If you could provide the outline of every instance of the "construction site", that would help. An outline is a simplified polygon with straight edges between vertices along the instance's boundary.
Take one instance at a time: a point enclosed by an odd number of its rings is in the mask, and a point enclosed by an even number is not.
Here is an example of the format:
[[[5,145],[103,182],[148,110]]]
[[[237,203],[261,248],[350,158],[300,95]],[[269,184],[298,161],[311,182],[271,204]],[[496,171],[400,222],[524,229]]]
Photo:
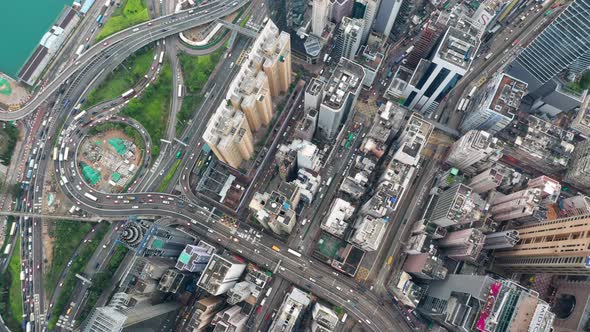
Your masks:
[[[104,192],[113,193],[120,192],[128,185],[135,175],[141,163],[142,156],[142,152],[132,139],[119,130],[111,130],[87,137],[82,141],[79,151],[78,158],[80,173],[88,184],[97,190]]]

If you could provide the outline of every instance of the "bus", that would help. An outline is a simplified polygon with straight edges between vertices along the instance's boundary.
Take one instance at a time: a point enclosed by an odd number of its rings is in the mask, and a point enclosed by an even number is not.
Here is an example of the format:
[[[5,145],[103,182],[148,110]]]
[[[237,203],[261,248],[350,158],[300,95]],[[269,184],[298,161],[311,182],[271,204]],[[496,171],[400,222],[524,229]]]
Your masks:
[[[63,175],[62,174],[61,178],[64,184],[67,184],[68,182],[67,178]]]
[[[414,45],[413,45],[409,47],[405,52],[406,56],[407,55],[414,49]]]
[[[275,251],[280,252],[281,251],[279,247],[275,245],[274,244],[271,248]]]
[[[159,63],[161,66],[163,62],[164,52],[164,51],[161,51],[158,63]]]
[[[81,44],[77,49],[76,53],[74,54],[77,54],[75,55],[79,57],[82,53],[84,50],[84,46],[85,48],[84,44]]]
[[[10,236],[14,236],[16,232],[17,223],[15,222],[13,222],[11,226],[10,235]]]
[[[344,323],[347,319],[348,315],[349,314],[345,313],[344,314],[342,317],[341,322]]]
[[[178,151],[176,154],[176,159],[179,159],[182,155],[182,151]]]
[[[267,21],[268,23],[269,17],[267,16],[266,15],[262,22],[263,25],[266,25]],[[325,59],[324,57],[324,61],[325,63]]]
[[[96,22],[99,24],[101,24],[101,20],[103,19],[103,15],[99,15],[97,18]]]
[[[58,148],[56,147],[54,147],[53,154],[53,159],[55,162],[58,158]]]
[[[64,161],[67,161],[68,159],[69,151],[69,147],[68,145],[65,149],[64,154]]]
[[[85,111],[83,111],[79,113],[74,117],[74,121],[78,121],[81,118],[88,112]]]
[[[478,88],[474,86],[471,90],[468,96],[468,98],[471,98],[474,94],[477,89]]]
[[[20,274],[20,280],[23,281],[25,280],[25,275],[24,271],[21,271]]]
[[[133,89],[131,89],[127,91],[120,96],[124,99],[127,99],[132,96],[135,92],[135,90]]]
[[[84,195],[86,197],[91,200],[96,202],[97,201],[97,197],[94,196],[89,193],[85,192]]]
[[[295,256],[300,257],[301,257],[301,254],[300,253],[289,248],[288,249],[287,251],[289,251],[287,252]]]
[[[333,177],[331,177],[327,180],[326,185],[327,186],[329,186],[331,183]]]
[[[181,98],[182,96],[183,88],[182,84],[179,84],[178,87],[178,98]]]
[[[267,291],[265,296],[268,297],[270,294],[272,290],[272,287],[270,287]]]
[[[31,168],[33,168],[34,164],[35,159],[34,161],[34,159],[30,159],[28,167]]]
[[[457,108],[457,110],[462,111],[464,106],[466,102],[466,99],[464,98],[462,98]]]
[[[4,255],[8,255],[10,252],[12,245],[13,244],[8,243],[10,244],[7,244],[4,251]]]
[[[74,206],[73,204],[69,210],[69,213],[72,214],[74,214],[76,208],[75,204]]]
[[[489,60],[493,54],[494,53],[491,53],[487,54],[484,58],[485,60]]]

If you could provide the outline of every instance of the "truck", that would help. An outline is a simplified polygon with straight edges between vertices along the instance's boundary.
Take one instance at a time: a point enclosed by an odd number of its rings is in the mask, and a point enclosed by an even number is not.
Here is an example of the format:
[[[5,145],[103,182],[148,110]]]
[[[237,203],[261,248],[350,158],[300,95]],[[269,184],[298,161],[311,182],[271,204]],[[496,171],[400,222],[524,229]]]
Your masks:
[[[493,54],[494,53],[488,53],[484,58],[485,60],[489,60]]]
[[[414,48],[414,45],[413,45],[409,47],[405,52],[406,55],[410,53]]]
[[[161,66],[163,62],[164,52],[164,51],[161,51],[159,58],[158,64],[159,63]]]

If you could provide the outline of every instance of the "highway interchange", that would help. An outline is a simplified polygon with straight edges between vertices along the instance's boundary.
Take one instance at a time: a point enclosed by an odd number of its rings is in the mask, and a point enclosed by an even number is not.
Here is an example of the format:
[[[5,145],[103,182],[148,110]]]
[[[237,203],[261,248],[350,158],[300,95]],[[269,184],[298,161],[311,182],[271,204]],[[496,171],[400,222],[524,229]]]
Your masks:
[[[193,120],[180,136],[189,138],[182,144],[174,142],[164,148],[158,164],[148,171],[149,159],[146,158],[141,180],[130,189],[135,193],[109,195],[94,191],[80,178],[77,169],[71,167],[72,159],[66,161],[52,160],[52,149],[49,145],[53,138],[60,136],[65,143],[59,150],[63,152],[65,146],[70,146],[70,151],[76,151],[85,133],[81,128],[88,120],[87,116],[74,121],[72,110],[75,104],[128,56],[144,46],[197,25],[205,24],[227,15],[247,2],[242,0],[232,7],[233,1],[212,1],[190,13],[186,11],[160,17],[135,27],[120,32],[89,48],[82,59],[60,72],[55,80],[49,83],[24,107],[14,112],[0,111],[0,120],[18,120],[32,113],[57,92],[63,90],[49,113],[38,118],[36,124],[40,130],[37,142],[45,142],[46,146],[36,145],[39,150],[34,159],[38,166],[24,201],[32,209],[38,208],[43,190],[35,188],[43,184],[46,169],[52,161],[58,179],[63,175],[69,181],[62,181],[61,189],[76,206],[89,213],[104,216],[169,216],[190,222],[182,225],[198,235],[227,248],[262,266],[277,270],[280,276],[298,286],[342,307],[370,331],[385,331],[394,326],[396,331],[410,330],[398,311],[371,292],[366,291],[350,278],[341,276],[322,263],[305,255],[296,257],[285,252],[288,246],[265,234],[251,242],[241,240],[248,228],[230,228],[217,221],[213,212],[215,208],[204,202],[191,191],[190,178],[197,159],[187,147],[200,147],[203,143],[201,137],[207,117],[223,97],[231,78],[238,70],[231,66],[248,44],[242,39],[237,40],[233,51],[219,68],[221,75],[214,76],[210,84],[215,88],[197,111]],[[35,314],[39,308],[46,308],[39,270],[35,263],[42,261],[41,234],[38,218],[25,218],[24,227],[34,227],[31,255],[26,261],[29,278],[34,280],[32,290],[25,290],[30,301],[35,301]],[[161,178],[161,170],[169,169],[175,161],[172,156],[178,151],[183,151],[181,171],[172,182],[183,188],[181,196],[153,192]],[[96,118],[90,121],[118,121],[128,123],[142,132],[149,151],[151,141],[137,122],[113,115],[124,101],[119,99],[94,107],[87,112]],[[350,150],[334,170],[327,171],[326,176],[339,176],[344,164],[350,157]],[[492,64],[486,63],[469,74],[476,77]],[[83,194],[90,193],[98,198],[94,202]],[[49,120],[45,128],[38,125],[42,119]],[[328,197],[335,191],[335,185],[328,187]],[[451,97],[458,100],[464,87]],[[282,251],[271,250],[272,245],[278,245]],[[446,111],[446,105],[455,105],[448,101],[440,110]],[[166,50],[169,54],[174,48],[167,45]],[[497,63],[500,59],[495,57],[490,62]],[[71,153],[74,164],[77,153]],[[322,209],[327,209],[327,203],[321,203]],[[462,80],[461,84],[469,84],[470,80]],[[174,138],[169,129],[168,138]],[[179,105],[175,104],[171,107],[178,109]],[[326,199],[317,203],[330,201]]]

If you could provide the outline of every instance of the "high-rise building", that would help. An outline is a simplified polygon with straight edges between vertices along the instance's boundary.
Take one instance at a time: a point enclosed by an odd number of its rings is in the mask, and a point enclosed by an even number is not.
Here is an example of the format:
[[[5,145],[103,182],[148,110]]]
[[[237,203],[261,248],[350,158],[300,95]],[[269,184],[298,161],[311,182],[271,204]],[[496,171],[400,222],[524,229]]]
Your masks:
[[[214,254],[211,258],[206,268],[201,275],[201,276],[197,283],[198,286],[204,289],[209,293],[213,295],[220,295],[225,293],[229,289],[233,287],[244,271],[246,267],[245,263],[236,260],[236,258]]]
[[[181,272],[175,269],[168,269],[162,276],[158,284],[158,290],[162,292],[169,293],[177,293],[180,288],[188,282],[189,278],[189,274],[186,272]]]
[[[144,256],[177,257],[186,245],[194,242],[194,238],[183,232],[174,228],[159,225],[155,223],[145,220],[130,220],[124,224],[120,232],[118,240],[131,250],[135,251],[137,256]]]
[[[364,75],[363,67],[357,63],[345,58],[342,58],[332,74],[329,81],[325,86],[319,110],[318,129],[318,133],[320,137],[332,140],[335,136],[341,124],[345,122],[348,118],[360,92]]]
[[[590,191],[590,139],[577,144],[572,158],[567,168],[566,174],[563,180],[568,183],[571,184],[577,188],[586,192]]]
[[[498,232],[493,233],[485,235],[485,243],[483,249],[487,250],[496,249],[503,249],[510,248],[514,247],[519,240],[520,239],[518,231],[514,230],[506,230]]]
[[[100,307],[95,308],[85,324],[82,330],[84,332],[118,332],[122,331],[124,325],[126,320],[127,320],[127,316],[115,308],[110,306]]]
[[[311,80],[305,91],[304,98],[304,111],[314,110],[318,110],[322,99],[324,87],[325,83],[318,77],[316,77]]]
[[[561,191],[561,186],[560,182],[549,177],[544,175],[529,180],[526,187],[532,189],[537,188],[541,190],[541,199],[543,204],[549,204],[556,203]]]
[[[462,132],[466,132],[472,130],[483,130],[493,135],[508,126],[515,117],[518,111],[521,102],[527,91],[527,85],[526,83],[504,73],[498,73],[477,91],[473,95],[466,112],[467,115],[461,125]]]
[[[249,56],[249,61],[252,61],[254,65],[263,70],[268,78],[270,91],[273,97],[287,92],[292,81],[291,54],[290,35],[284,31],[280,32],[276,25],[270,20],[269,20],[253,44]]]
[[[184,271],[197,272],[201,272],[204,270],[212,255],[215,251],[215,247],[201,240],[198,245],[187,245],[179,256],[175,266],[179,270]]]
[[[218,310],[222,307],[224,303],[223,298],[216,296],[209,296],[201,299],[195,303],[195,309],[188,324],[188,327],[194,329],[191,331],[198,332],[202,331],[209,326],[209,324]]]
[[[312,310],[313,323],[319,324],[321,326],[331,331],[335,329],[335,328],[338,323],[339,319],[335,312],[331,309],[325,306],[318,302],[317,301]]]
[[[327,23],[329,13],[330,5],[329,0],[313,0],[312,9],[312,19],[311,23],[312,29],[312,33],[318,36],[322,36],[323,31]]]
[[[291,332],[299,319],[301,312],[305,310],[311,301],[310,295],[302,291],[297,288],[293,288],[283,302],[269,329],[269,332]]]
[[[416,113],[412,113],[406,125],[401,133],[397,143],[398,147],[393,156],[394,160],[401,162],[407,165],[416,166],[420,159],[422,150],[427,144],[434,127],[431,123],[427,121],[420,115]]]
[[[381,0],[374,26],[374,30],[380,33],[387,39],[389,36],[393,27],[393,26],[402,6],[404,0]]]
[[[353,235],[350,239],[351,242],[357,245],[362,249],[368,251],[374,251],[378,249],[385,234],[387,228],[388,222],[386,219],[380,218],[375,218],[369,215],[364,215],[366,216],[359,217],[354,227],[355,231]]]
[[[519,232],[520,240],[513,248],[502,250],[496,250],[494,264],[507,272],[534,274],[535,273],[589,275],[590,259],[590,214],[579,216],[555,219],[517,227],[514,229]]]
[[[411,308],[416,308],[425,294],[428,286],[423,286],[419,285],[412,280],[412,276],[404,271],[400,271],[393,275],[391,283],[388,286],[388,290],[404,305]]]
[[[582,103],[575,117],[570,124],[570,128],[576,131],[586,138],[590,138],[590,94],[587,94]]]
[[[582,195],[576,195],[578,196],[569,197],[564,199],[559,202],[559,206],[563,214],[568,217],[577,216],[586,214],[590,214],[590,197]]]
[[[320,228],[331,234],[341,238],[348,226],[347,220],[351,217],[355,209],[355,207],[348,202],[340,198],[336,198],[333,202],[328,215],[322,221]]]
[[[421,313],[433,319],[451,331],[487,331],[491,332],[512,331],[551,331],[555,315],[549,311],[549,306],[546,302],[539,298],[539,294],[521,286],[511,280],[498,279],[485,275],[473,275],[451,274],[444,280],[436,280],[431,282],[425,298],[418,308]]]
[[[428,114],[432,112],[467,72],[471,64],[473,56],[477,51],[483,31],[479,25],[464,16],[452,23],[441,40],[430,59],[422,59],[415,70],[403,93],[404,106],[424,114]]]
[[[370,33],[372,29],[373,24],[377,11],[378,1],[374,0],[355,0],[353,7],[352,18],[363,19],[364,21],[362,36],[361,40],[361,44],[365,44]]]
[[[504,178],[504,174],[497,165],[495,165],[473,177],[468,184],[469,188],[470,186],[474,192],[478,193],[484,193],[496,188],[501,185],[503,178]]]
[[[251,61],[247,61],[242,66],[230,85],[228,89],[227,97],[231,102],[233,107],[242,111],[245,115],[250,129],[256,131],[263,125],[268,126],[273,118],[272,100],[268,78],[264,72]]]
[[[240,332],[245,330],[246,322],[248,319],[248,315],[244,314],[240,306],[234,305],[216,314],[211,323],[211,324],[215,326],[213,332]]]
[[[334,53],[335,59],[339,59],[342,57],[353,60],[361,45],[364,22],[362,19],[355,19],[348,17],[344,17],[338,29],[335,44]]]
[[[479,220],[483,214],[485,206],[485,202],[466,185],[459,183],[441,193],[440,195],[436,196],[432,203],[434,207],[431,212],[429,217],[429,221],[442,227],[446,227],[450,226],[470,223]]]
[[[541,204],[541,190],[537,188],[533,189],[525,189],[506,195],[499,193],[496,194],[490,208],[492,214],[493,220],[499,222],[511,220],[525,222],[536,221],[546,219],[546,209]]]
[[[443,251],[444,255],[448,257],[456,260],[473,262],[477,261],[484,245],[485,237],[479,229],[471,228],[461,230],[448,233],[443,239],[439,240],[438,245]]]
[[[350,16],[352,12],[353,4],[354,0],[331,0],[332,4],[331,5],[331,19],[335,24],[341,23],[344,17]]]
[[[300,201],[300,191],[298,186],[293,183],[282,182],[277,189],[269,193],[256,193],[250,203],[249,207],[257,221],[261,223],[265,228],[270,229],[277,234],[282,235],[286,235],[290,234],[296,223],[296,214],[295,210]]]
[[[244,113],[228,104],[222,103],[209,120],[203,138],[219,160],[232,167],[238,168],[243,161],[251,158],[254,154],[254,144],[252,134]]]
[[[487,132],[479,130],[471,130],[466,133],[457,141],[452,145],[447,157],[446,163],[461,170],[466,174],[471,175],[486,169],[502,157],[502,145],[500,141]]]
[[[433,280],[440,280],[445,279],[448,271],[444,265],[443,261],[431,253],[419,253],[421,254],[408,255],[404,263],[403,268],[404,271],[420,279]]]
[[[549,26],[544,29],[520,54],[515,61],[517,65],[525,69],[535,82],[535,88],[544,84],[562,72],[566,70],[576,73],[580,73],[590,67],[590,35],[581,32],[590,30],[590,0],[577,0],[570,3]],[[529,85],[534,85],[527,79]]]

